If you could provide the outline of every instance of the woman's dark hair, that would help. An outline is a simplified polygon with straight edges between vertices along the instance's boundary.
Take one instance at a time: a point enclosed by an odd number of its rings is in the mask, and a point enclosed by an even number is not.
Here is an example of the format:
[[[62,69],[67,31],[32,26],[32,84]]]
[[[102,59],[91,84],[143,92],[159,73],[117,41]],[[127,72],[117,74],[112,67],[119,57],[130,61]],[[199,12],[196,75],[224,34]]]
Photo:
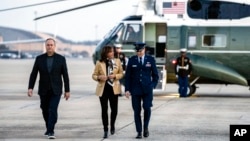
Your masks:
[[[99,61],[106,61],[107,59],[107,54],[113,50],[114,48],[114,47],[110,45],[107,45],[103,47],[101,53],[101,57]]]

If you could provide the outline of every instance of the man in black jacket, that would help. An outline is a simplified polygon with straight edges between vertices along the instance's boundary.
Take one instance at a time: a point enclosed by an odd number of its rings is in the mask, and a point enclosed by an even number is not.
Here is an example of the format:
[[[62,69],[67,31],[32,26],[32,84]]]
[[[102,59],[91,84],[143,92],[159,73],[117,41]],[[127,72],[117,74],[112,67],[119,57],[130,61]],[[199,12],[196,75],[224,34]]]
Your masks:
[[[55,138],[54,133],[55,124],[56,124],[58,116],[57,113],[58,107],[62,93],[63,84],[62,77],[64,81],[64,88],[65,92],[64,97],[67,101],[69,99],[70,95],[70,91],[68,71],[67,70],[66,59],[62,56],[56,53],[55,54],[56,43],[54,39],[50,38],[48,38],[45,42],[46,49],[46,53],[45,53],[41,55],[37,56],[31,73],[30,76],[28,90],[28,95],[30,98],[33,94],[33,90],[36,80],[38,72],[39,72],[40,78],[39,82],[38,93],[40,97],[40,107],[42,110],[43,117],[46,125],[46,129],[47,129],[44,135],[48,136],[48,138],[53,139]]]

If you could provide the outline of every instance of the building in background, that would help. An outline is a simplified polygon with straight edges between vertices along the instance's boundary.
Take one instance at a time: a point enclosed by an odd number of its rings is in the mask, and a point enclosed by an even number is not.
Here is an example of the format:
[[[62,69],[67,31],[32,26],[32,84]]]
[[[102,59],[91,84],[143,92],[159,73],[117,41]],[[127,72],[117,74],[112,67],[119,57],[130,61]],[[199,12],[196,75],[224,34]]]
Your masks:
[[[19,29],[0,26],[0,58],[33,58],[40,54],[44,52],[44,41],[48,38],[54,38],[54,36],[53,35],[49,33],[45,33],[37,32],[36,33]],[[56,36],[57,46],[57,52],[67,57],[81,58],[86,57],[90,57],[92,54],[95,47],[92,43],[92,45],[86,45],[82,43],[76,43],[58,36],[57,38]]]

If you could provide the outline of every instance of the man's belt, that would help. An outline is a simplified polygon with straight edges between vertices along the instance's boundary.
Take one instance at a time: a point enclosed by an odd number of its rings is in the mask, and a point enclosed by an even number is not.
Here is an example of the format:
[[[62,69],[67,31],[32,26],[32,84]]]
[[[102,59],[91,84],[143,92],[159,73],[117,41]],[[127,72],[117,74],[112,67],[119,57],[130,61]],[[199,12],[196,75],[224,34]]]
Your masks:
[[[188,70],[188,66],[178,66],[178,69],[181,69]]]

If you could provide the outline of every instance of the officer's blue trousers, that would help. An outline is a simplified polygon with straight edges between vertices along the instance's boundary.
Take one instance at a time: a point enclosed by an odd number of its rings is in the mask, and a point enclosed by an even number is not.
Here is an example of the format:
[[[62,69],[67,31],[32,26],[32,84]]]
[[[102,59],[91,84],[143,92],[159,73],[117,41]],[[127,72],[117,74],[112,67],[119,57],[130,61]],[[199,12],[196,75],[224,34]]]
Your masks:
[[[178,76],[179,91],[180,97],[186,97],[187,95],[188,81],[188,77],[186,76],[182,77],[184,76]]]
[[[136,131],[139,133],[142,132],[142,128],[141,111],[141,106],[143,107],[144,111],[144,115],[143,128],[146,129],[148,128],[149,123],[151,115],[151,110],[153,97],[152,94],[148,94],[146,95],[132,95],[132,105],[134,112],[134,118],[136,127]]]

